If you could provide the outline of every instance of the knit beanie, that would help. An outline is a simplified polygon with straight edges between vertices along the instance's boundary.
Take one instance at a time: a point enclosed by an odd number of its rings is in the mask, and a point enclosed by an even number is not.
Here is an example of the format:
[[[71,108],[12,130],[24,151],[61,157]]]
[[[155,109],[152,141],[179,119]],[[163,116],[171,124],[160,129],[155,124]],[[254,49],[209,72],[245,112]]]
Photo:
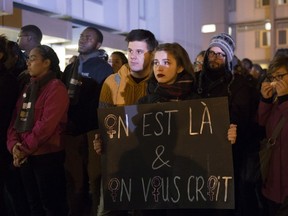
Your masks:
[[[229,35],[225,33],[221,33],[217,35],[216,35],[211,38],[210,43],[208,48],[210,49],[212,47],[218,47],[222,49],[226,55],[228,64],[230,64],[233,59],[235,47],[235,43],[230,35]]]

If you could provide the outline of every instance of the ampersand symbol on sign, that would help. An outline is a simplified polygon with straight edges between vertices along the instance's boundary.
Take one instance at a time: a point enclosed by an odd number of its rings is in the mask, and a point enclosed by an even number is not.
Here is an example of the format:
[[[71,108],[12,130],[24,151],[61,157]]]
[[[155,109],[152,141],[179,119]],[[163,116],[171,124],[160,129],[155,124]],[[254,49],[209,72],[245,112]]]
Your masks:
[[[163,155],[165,149],[163,145],[159,145],[156,149],[155,153],[156,153],[157,158],[153,161],[152,168],[152,169],[156,170],[160,168],[165,165],[168,167],[172,167],[169,164],[170,161],[169,160],[165,161],[162,161],[164,160],[160,157]],[[157,166],[155,165],[157,161],[160,161],[161,162],[160,165]]]

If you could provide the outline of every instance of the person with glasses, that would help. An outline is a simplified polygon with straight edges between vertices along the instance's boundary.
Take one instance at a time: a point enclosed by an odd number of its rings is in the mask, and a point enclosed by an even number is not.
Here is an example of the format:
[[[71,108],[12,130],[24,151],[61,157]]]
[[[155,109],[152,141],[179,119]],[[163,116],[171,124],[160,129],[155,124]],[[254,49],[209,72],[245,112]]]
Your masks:
[[[195,62],[193,64],[194,72],[196,73],[201,71],[202,69],[203,62],[205,53],[205,50],[203,50],[199,52],[195,59]]]
[[[288,150],[288,109],[288,57],[284,55],[272,59],[267,71],[267,79],[262,83],[261,92],[262,97],[259,105],[258,114],[259,124],[266,127],[266,136],[271,137],[272,133],[282,116],[287,117],[283,127],[276,140],[276,142],[272,150],[272,154],[270,160],[267,179],[262,186],[262,193],[267,200],[268,208],[267,215],[272,216],[288,215],[288,156],[287,158]]]
[[[41,44],[42,36],[43,36],[41,30],[35,25],[26,25],[22,27],[21,26],[20,32],[19,32],[17,41],[19,46],[21,50],[23,50],[26,56],[26,58],[28,58],[30,51],[37,46]]]
[[[22,27],[21,26],[20,33],[19,31],[17,42],[20,48],[24,53],[25,62],[28,59],[30,51],[37,46],[41,45],[42,35],[43,37],[42,32],[38,26],[34,25],[26,25]],[[19,87],[20,92],[29,81],[30,80],[30,76],[27,70],[25,68],[25,70],[18,75]]]
[[[56,76],[60,70],[58,57],[54,50],[50,47],[45,45],[39,45],[30,51],[27,63],[29,73],[31,77],[29,84],[25,86],[18,98],[7,134],[7,147],[13,158],[13,165],[19,169],[21,178],[27,197],[30,210],[30,216],[42,215],[59,216],[64,216],[68,215],[66,199],[66,183],[64,165],[64,161],[65,155],[63,143],[60,136],[64,129],[67,121],[67,115],[69,100],[67,91],[64,85]]]
[[[252,89],[245,77],[236,73],[233,73],[233,68],[237,63],[237,59],[234,54],[236,44],[231,36],[226,33],[221,33],[212,37],[204,56],[203,68],[198,77],[197,77],[196,90],[199,96],[203,98],[220,97],[227,97],[228,101],[230,117],[230,124],[237,125],[237,138],[236,143],[232,146],[234,177],[235,190],[236,210],[211,210],[203,215],[235,215],[233,214],[243,211],[245,216],[252,215],[257,215],[258,207],[254,190],[248,190],[241,178],[242,164],[243,158],[247,151],[246,149],[251,145],[255,145],[254,140],[252,143],[254,122],[258,103],[255,103],[254,93],[251,93]]]

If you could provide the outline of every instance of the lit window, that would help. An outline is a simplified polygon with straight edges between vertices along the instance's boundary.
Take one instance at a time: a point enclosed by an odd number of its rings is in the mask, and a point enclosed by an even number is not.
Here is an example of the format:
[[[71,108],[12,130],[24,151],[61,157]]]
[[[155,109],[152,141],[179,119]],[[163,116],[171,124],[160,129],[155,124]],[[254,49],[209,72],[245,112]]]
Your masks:
[[[260,8],[263,7],[271,5],[270,4],[270,0],[256,0],[256,8]]]
[[[271,32],[269,31],[256,31],[256,47],[259,48],[265,48],[270,47],[271,43]]]
[[[269,6],[270,4],[270,0],[262,0],[262,6]]]
[[[277,4],[279,5],[283,5],[288,4],[288,0],[277,0]]]
[[[214,24],[206,24],[208,25],[203,25],[201,29],[201,32],[204,33],[209,33],[216,32],[216,25]]]
[[[269,22],[265,23],[265,30],[271,30],[271,24],[272,23]]]

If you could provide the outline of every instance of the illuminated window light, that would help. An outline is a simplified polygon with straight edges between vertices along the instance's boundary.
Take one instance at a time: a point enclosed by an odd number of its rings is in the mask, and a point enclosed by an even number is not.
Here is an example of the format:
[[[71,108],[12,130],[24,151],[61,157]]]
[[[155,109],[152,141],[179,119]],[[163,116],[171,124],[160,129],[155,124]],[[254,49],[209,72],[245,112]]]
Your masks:
[[[271,30],[271,24],[272,23],[269,22],[265,23],[265,30]]]
[[[228,27],[228,34],[231,35],[232,35],[232,28],[230,27]]]
[[[214,24],[206,24],[208,25],[203,25],[201,29],[202,34],[203,33],[207,33],[216,32],[216,25]]]

